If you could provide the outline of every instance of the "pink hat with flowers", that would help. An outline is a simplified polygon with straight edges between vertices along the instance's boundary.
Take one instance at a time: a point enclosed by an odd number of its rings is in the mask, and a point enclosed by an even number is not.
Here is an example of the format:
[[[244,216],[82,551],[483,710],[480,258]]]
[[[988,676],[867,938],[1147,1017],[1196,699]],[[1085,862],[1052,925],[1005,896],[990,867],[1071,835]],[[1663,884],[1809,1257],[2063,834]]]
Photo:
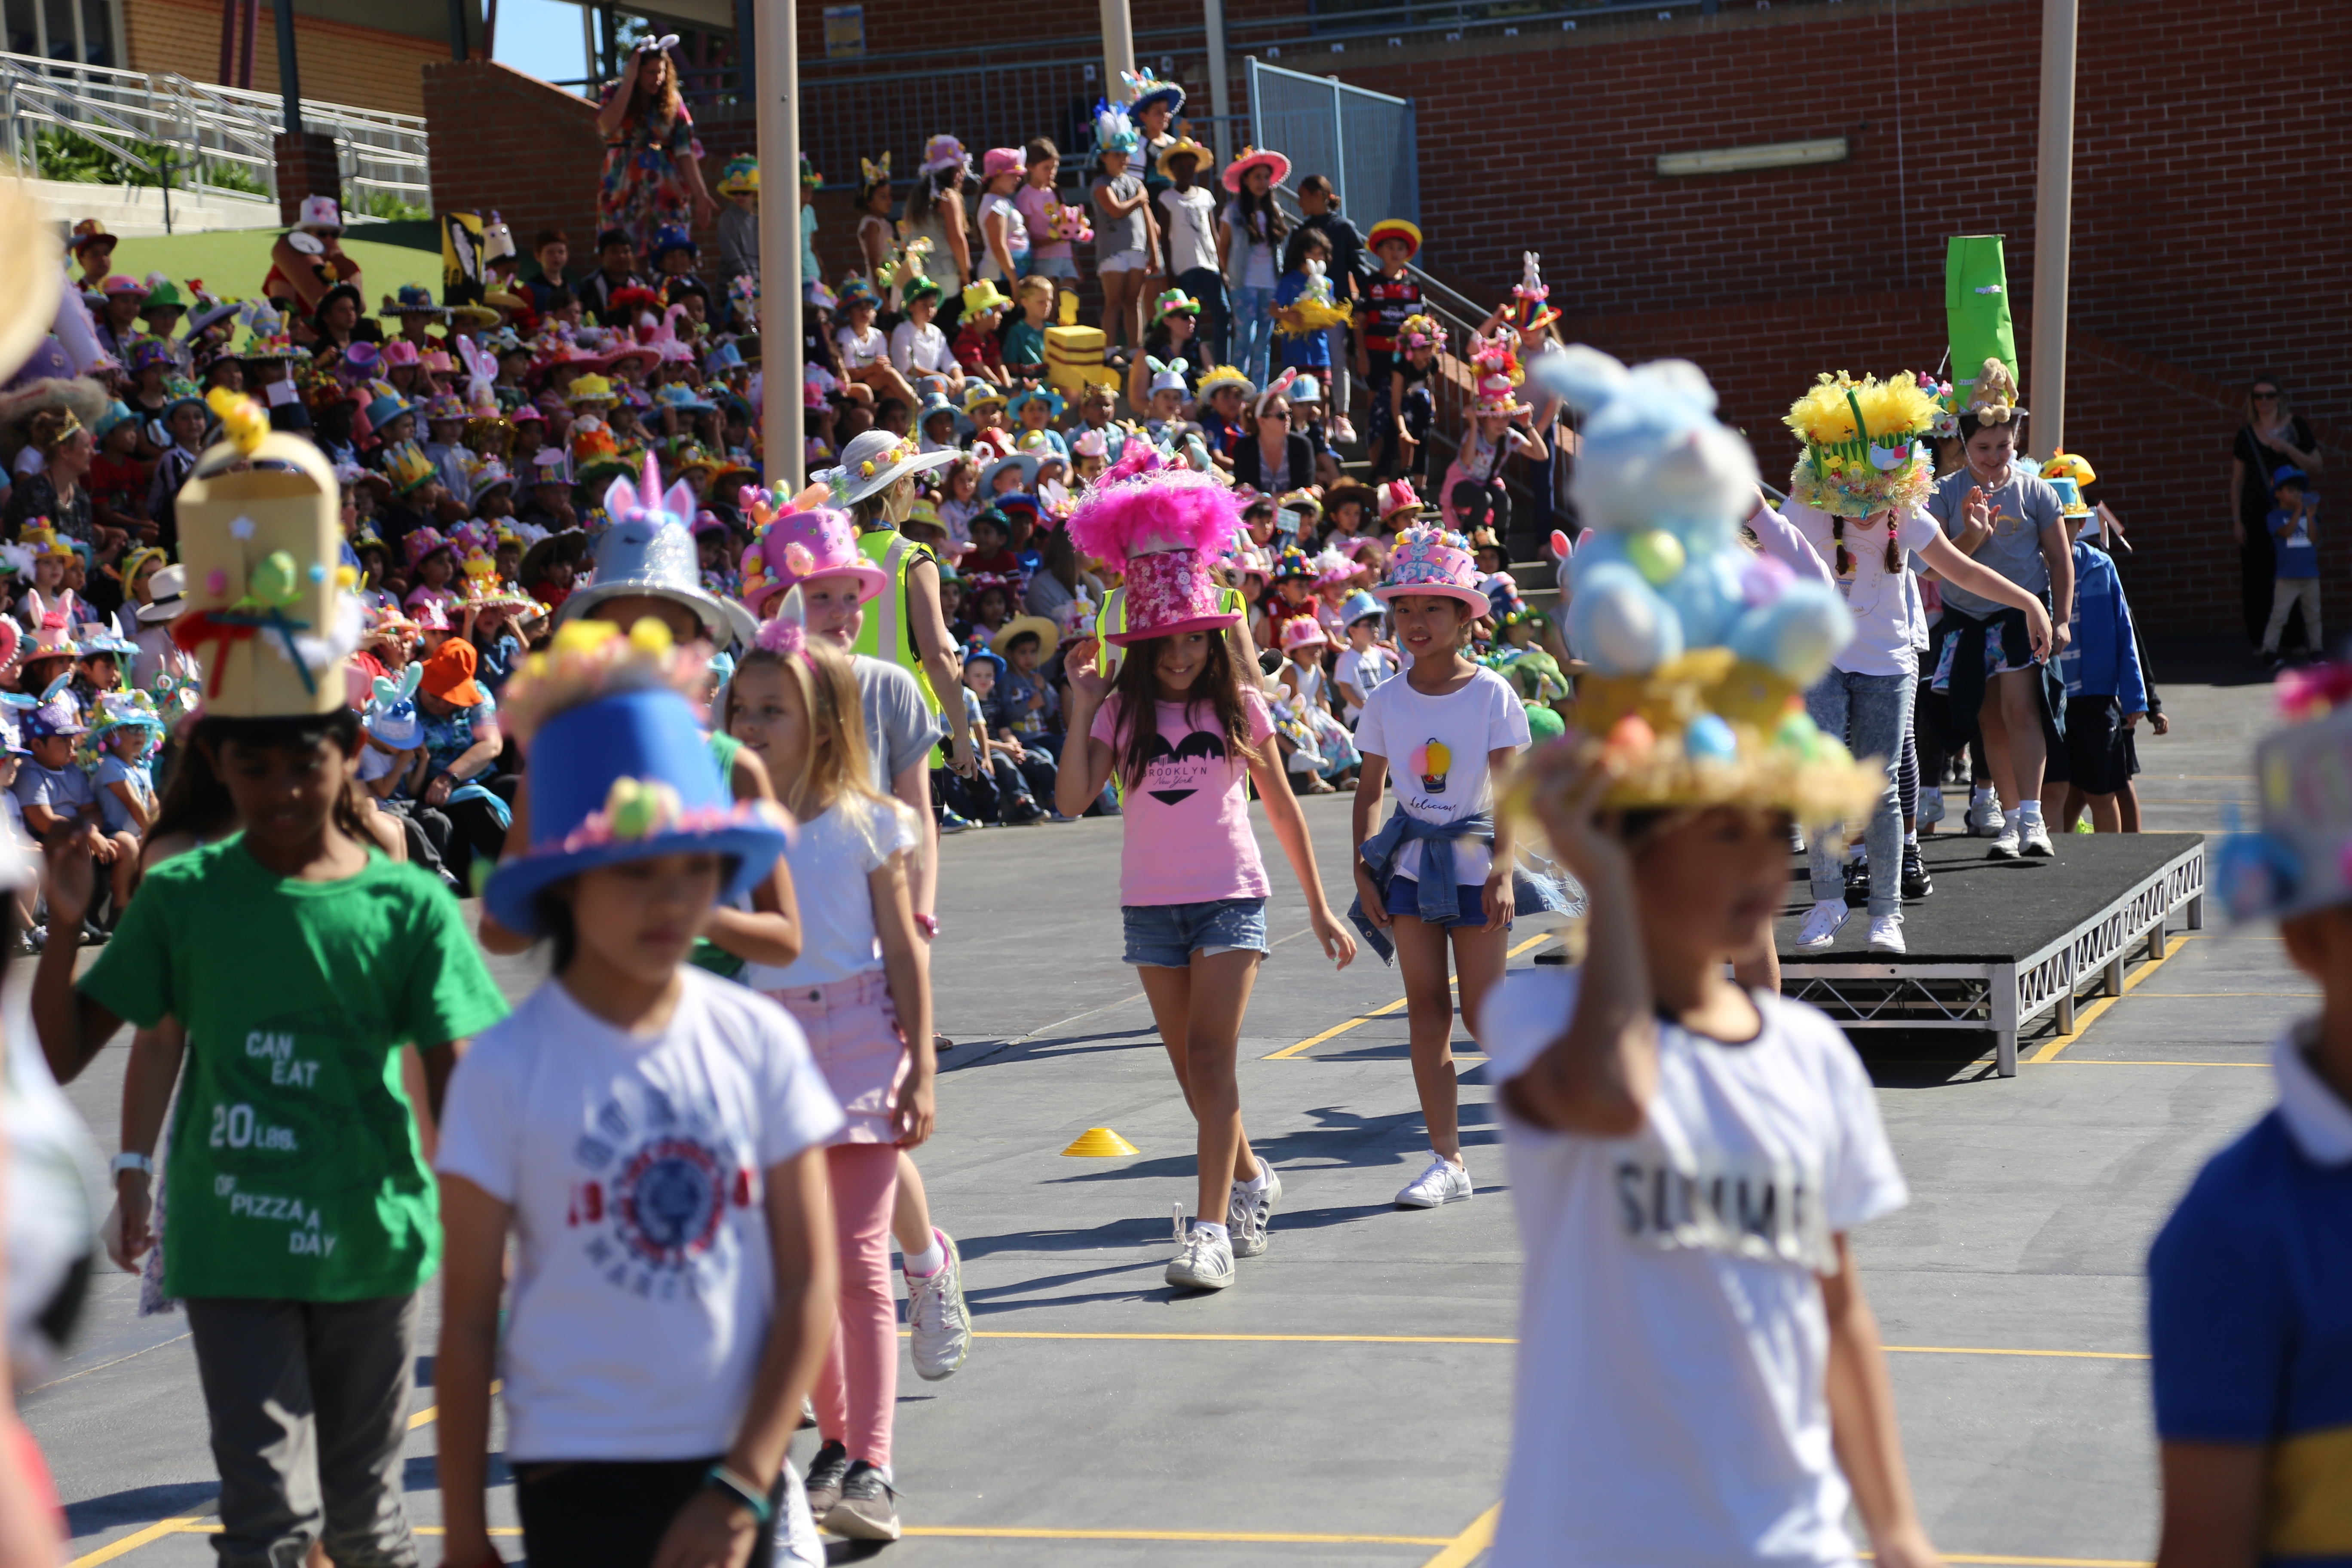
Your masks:
[[[742,601],[754,615],[765,620],[772,612],[773,603],[797,584],[822,577],[845,576],[856,581],[860,604],[876,597],[888,584],[886,573],[858,550],[856,531],[845,513],[827,508],[774,513],[763,495],[747,501],[747,510],[761,526],[742,556]]]
[[[1130,440],[1117,462],[1085,494],[1067,523],[1071,541],[1084,552],[1108,562],[1126,562],[1118,630],[1104,632],[1105,639],[1120,646],[1194,631],[1223,630],[1240,620],[1239,608],[1226,609],[1226,593],[1212,566],[1240,533],[1238,509],[1230,491],[1212,479],[1170,459],[1149,441]]]
[[[440,550],[454,548],[453,541],[439,530],[428,524],[414,530],[402,540],[404,560],[412,571],[427,556]]]
[[[1281,633],[1282,652],[1288,653],[1298,647],[1328,644],[1329,637],[1313,616],[1299,616],[1285,620]]]
[[[1001,147],[990,149],[984,153],[982,175],[983,182],[992,180],[1007,173],[1025,173],[1026,164],[1022,150],[1014,148]]]
[[[1488,598],[1479,586],[1480,576],[1466,541],[1461,535],[1435,527],[1410,527],[1401,534],[1390,559],[1388,578],[1371,592],[1384,603],[1407,595],[1437,595],[1454,598],[1482,616],[1491,608]]]

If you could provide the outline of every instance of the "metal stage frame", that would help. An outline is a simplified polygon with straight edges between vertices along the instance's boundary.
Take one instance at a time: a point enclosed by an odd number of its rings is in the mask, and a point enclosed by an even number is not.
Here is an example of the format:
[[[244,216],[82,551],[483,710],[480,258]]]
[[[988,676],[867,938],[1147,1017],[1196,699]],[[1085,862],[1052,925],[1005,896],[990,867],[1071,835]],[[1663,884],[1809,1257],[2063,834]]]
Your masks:
[[[2072,1033],[2080,989],[2098,985],[2110,996],[2122,995],[2127,960],[2135,945],[2144,942],[2149,959],[2164,958],[2173,910],[2185,906],[2185,929],[2202,930],[2207,844],[2200,835],[2195,842],[2049,944],[2012,960],[1971,962],[1895,961],[1814,963],[1782,955],[1783,994],[1809,1002],[1847,1029],[1988,1029],[1996,1036],[1999,1076],[2015,1077],[2019,1034],[2054,1008],[2059,1031]]]

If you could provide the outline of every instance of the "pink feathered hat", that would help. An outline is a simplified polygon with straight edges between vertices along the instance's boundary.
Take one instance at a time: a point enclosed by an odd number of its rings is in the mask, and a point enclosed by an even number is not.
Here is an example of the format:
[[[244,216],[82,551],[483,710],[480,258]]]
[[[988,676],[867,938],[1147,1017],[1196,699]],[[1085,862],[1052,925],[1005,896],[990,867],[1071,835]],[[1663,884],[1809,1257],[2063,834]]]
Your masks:
[[[1454,598],[1481,616],[1490,609],[1488,597],[1478,585],[1480,578],[1466,541],[1460,535],[1434,527],[1412,527],[1403,531],[1391,557],[1387,580],[1371,591],[1384,604],[1407,595],[1437,595]]]
[[[845,514],[832,509],[782,512],[762,527],[742,556],[743,603],[763,621],[772,614],[774,603],[797,584],[818,578],[842,576],[856,581],[860,604],[876,597],[888,584],[885,572],[858,550],[856,531]]]
[[[1240,611],[1224,609],[1224,592],[1211,568],[1239,534],[1239,510],[1230,492],[1205,475],[1174,464],[1149,442],[1130,440],[1119,461],[1086,492],[1066,525],[1077,548],[1101,560],[1125,562],[1122,629],[1105,633],[1107,640],[1121,646],[1193,631],[1220,630],[1238,623]]]

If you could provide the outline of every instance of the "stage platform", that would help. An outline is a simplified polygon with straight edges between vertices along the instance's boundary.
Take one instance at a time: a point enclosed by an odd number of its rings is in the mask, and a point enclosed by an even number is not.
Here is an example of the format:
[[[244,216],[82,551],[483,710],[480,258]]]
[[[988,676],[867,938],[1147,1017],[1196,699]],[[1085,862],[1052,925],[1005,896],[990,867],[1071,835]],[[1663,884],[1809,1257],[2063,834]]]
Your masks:
[[[1776,926],[1784,994],[1821,1007],[1847,1029],[1968,1029],[1995,1035],[2000,1076],[2015,1076],[2019,1035],[2049,1013],[2061,1031],[2072,1030],[2077,996],[2098,987],[2120,994],[2127,959],[2136,948],[2161,959],[2169,929],[2201,929],[2207,842],[2200,833],[2059,835],[2053,859],[1989,860],[1987,839],[1941,833],[1919,840],[1935,889],[1930,898],[1904,904],[1906,953],[1897,958],[1868,952],[1866,914],[1857,906],[1833,947],[1800,953],[1794,947],[1803,914],[1811,906],[1806,862],[1799,857],[1787,911]]]

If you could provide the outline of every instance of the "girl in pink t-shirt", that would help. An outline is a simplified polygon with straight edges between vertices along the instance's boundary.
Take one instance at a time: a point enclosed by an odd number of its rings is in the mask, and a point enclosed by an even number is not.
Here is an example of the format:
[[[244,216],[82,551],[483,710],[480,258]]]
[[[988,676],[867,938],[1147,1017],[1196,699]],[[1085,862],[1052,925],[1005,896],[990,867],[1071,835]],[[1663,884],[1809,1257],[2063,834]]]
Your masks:
[[[1150,443],[1137,441],[1082,500],[1068,527],[1082,552],[1127,563],[1120,601],[1097,621],[1125,653],[1115,679],[1098,671],[1095,639],[1076,643],[1065,660],[1071,692],[1067,732],[1086,736],[1083,752],[1066,747],[1056,784],[1057,805],[1068,816],[1081,814],[1115,773],[1124,792],[1121,905],[1128,962],[1137,966],[1177,1077],[1198,1124],[1198,1205],[1181,1252],[1167,1268],[1167,1282],[1183,1289],[1221,1289],[1234,1282],[1235,1258],[1262,1256],[1280,1181],[1251,1151],[1243,1127],[1235,1068],[1244,1013],[1266,942],[1267,879],[1250,826],[1244,779],[1254,782],[1300,886],[1318,942],[1341,969],[1352,960],[1356,945],[1327,905],[1303,817],[1275,752],[1271,715],[1228,647],[1227,629],[1237,621],[1209,563],[1238,533],[1238,511],[1229,491],[1202,475],[1171,466]]]

